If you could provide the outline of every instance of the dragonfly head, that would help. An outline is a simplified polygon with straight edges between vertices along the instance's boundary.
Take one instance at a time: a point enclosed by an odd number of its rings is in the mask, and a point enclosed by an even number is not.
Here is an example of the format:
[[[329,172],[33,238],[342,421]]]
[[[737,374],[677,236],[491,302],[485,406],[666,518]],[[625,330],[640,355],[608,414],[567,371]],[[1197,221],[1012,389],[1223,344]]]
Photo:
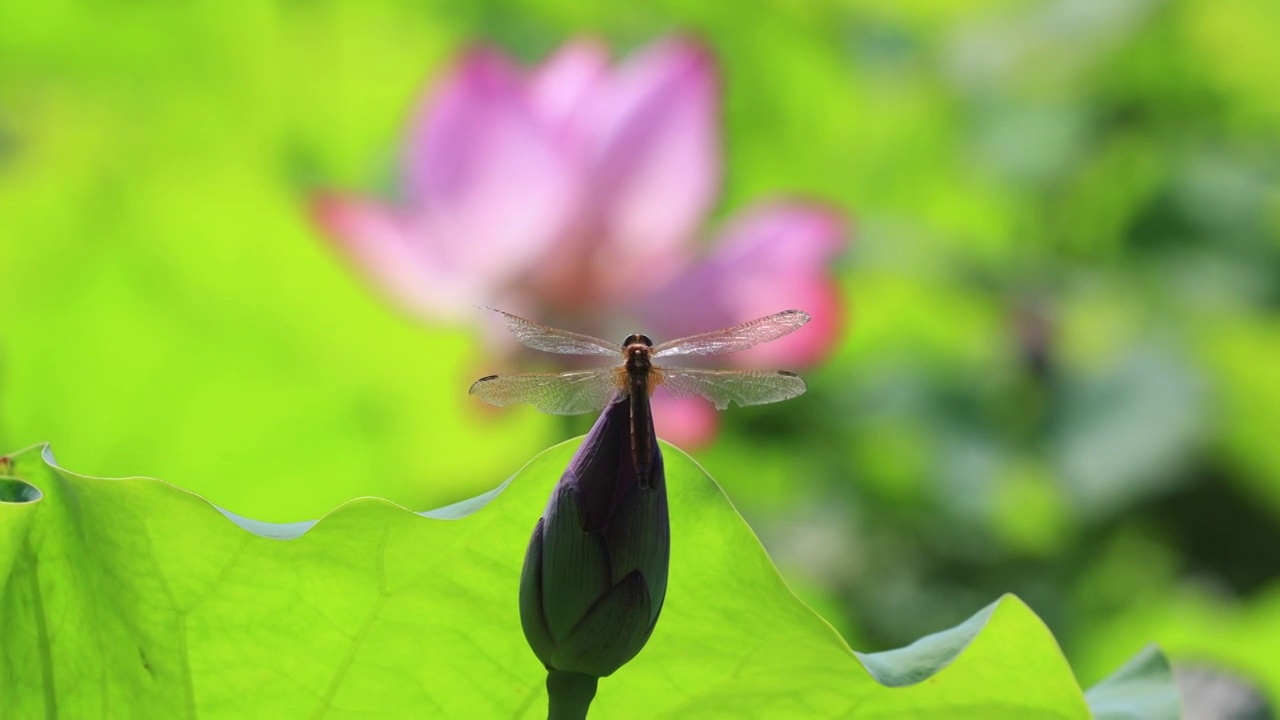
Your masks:
[[[641,344],[647,347],[652,347],[653,343],[651,339],[645,335],[641,334],[631,334],[621,343],[624,349],[636,344]]]

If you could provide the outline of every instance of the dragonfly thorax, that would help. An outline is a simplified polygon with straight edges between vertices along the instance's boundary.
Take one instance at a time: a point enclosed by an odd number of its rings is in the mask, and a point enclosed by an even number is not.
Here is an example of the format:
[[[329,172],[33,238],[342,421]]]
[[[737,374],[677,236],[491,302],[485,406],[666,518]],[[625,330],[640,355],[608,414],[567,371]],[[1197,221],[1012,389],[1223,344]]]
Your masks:
[[[640,342],[633,342],[626,345],[623,352],[625,360],[624,365],[628,373],[632,375],[648,373],[652,367],[651,356],[651,344]],[[649,340],[643,336],[639,336],[644,340]]]

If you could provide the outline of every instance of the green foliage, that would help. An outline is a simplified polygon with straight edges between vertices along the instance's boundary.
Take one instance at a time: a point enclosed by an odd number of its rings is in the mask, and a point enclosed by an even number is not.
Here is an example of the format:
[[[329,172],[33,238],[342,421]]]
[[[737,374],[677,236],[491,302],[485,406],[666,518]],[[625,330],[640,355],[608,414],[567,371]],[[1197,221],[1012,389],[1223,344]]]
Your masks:
[[[536,717],[545,709],[544,671],[524,643],[515,606],[522,553],[544,499],[577,445],[569,442],[544,452],[502,486],[476,500],[417,515],[382,499],[353,499],[314,523],[271,525],[236,517],[179,488],[148,478],[97,480],[56,467],[47,448],[24,451],[4,463],[21,480],[6,480],[0,508],[0,630],[5,638],[0,684],[9,716],[220,716]],[[672,526],[676,542],[666,609],[653,639],[639,657],[603,683],[593,711],[602,717],[624,717],[642,706],[649,717],[866,717],[1089,717],[1086,701],[1050,632],[1022,602],[1006,596],[961,625],[896,651],[856,656],[828,624],[792,596],[758,542],[715,483],[686,454],[666,447]],[[1150,657],[1094,690],[1110,704],[1125,698],[1147,718],[1177,717],[1162,659]],[[1132,690],[1144,677],[1155,699]]]

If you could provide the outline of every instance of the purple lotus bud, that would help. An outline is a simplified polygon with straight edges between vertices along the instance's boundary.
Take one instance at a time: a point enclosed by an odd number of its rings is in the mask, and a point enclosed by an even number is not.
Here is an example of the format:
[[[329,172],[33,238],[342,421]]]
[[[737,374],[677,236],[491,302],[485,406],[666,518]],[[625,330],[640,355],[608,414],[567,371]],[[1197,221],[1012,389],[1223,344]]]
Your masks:
[[[628,398],[617,398],[605,408],[554,489],[544,513],[536,525],[525,557],[520,586],[521,622],[529,645],[549,671],[548,688],[554,707],[557,693],[586,693],[582,712],[594,694],[596,678],[610,675],[640,652],[655,627],[665,596],[670,549],[670,537],[663,463],[651,420],[641,429],[650,435],[651,461],[650,484],[638,483],[631,447],[630,407]]]

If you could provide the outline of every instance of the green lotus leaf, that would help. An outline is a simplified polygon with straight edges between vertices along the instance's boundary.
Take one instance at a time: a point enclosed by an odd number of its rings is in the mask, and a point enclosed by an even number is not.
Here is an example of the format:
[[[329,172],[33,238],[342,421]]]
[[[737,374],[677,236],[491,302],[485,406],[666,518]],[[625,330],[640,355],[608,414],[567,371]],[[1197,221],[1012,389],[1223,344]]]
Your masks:
[[[269,524],[243,519],[173,485],[147,478],[90,478],[58,467],[48,447],[31,448],[3,460],[0,485],[0,684],[8,717],[544,717],[545,672],[524,642],[516,606],[524,545],[551,489],[578,443],[572,440],[541,453],[510,480],[480,498],[419,514],[380,499],[352,499],[316,522]],[[685,453],[666,446],[673,549],[666,608],[651,641],[635,660],[602,682],[591,714],[600,717],[821,717],[1088,718],[1091,710],[1051,633],[1025,604],[1007,595],[958,626],[896,651],[856,655],[828,624],[792,595],[758,541],[715,482]],[[1101,705],[1159,696],[1150,718],[1177,716],[1167,675],[1145,669],[1157,655],[1098,689]]]

